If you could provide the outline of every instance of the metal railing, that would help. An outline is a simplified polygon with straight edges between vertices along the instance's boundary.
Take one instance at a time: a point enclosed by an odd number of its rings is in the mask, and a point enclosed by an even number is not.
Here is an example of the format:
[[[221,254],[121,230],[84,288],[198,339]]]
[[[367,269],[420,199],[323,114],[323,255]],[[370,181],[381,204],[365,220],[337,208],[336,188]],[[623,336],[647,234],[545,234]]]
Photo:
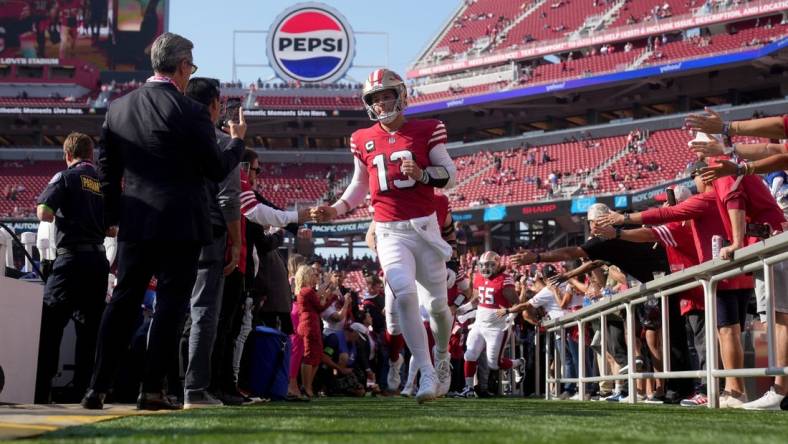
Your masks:
[[[577,383],[581,400],[585,399],[586,383],[609,381],[628,381],[628,402],[635,403],[637,399],[635,385],[636,381],[643,379],[701,378],[706,380],[708,403],[709,408],[718,408],[720,391],[719,378],[732,377],[758,377],[788,375],[788,367],[776,367],[775,311],[773,302],[774,286],[773,266],[788,259],[788,233],[783,233],[737,251],[731,261],[716,259],[642,284],[557,319],[547,321],[542,324],[545,329],[545,398],[550,399],[552,395],[551,385],[558,387],[563,383]],[[716,287],[721,280],[759,270],[763,270],[766,296],[766,328],[768,355],[768,367],[723,370],[718,367]],[[706,369],[693,371],[671,371],[670,352],[668,297],[700,286],[704,291],[705,319]],[[628,373],[621,375],[609,375],[607,361],[603,358],[599,376],[592,377],[586,376],[586,356],[585,326],[599,319],[601,324],[601,349],[603,356],[607,349],[607,321],[609,316],[623,309],[625,313]],[[661,298],[662,314],[662,372],[635,372],[635,307],[654,298]],[[579,331],[578,378],[565,378],[562,373],[564,358],[566,354],[566,329],[577,326]],[[560,334],[559,350],[555,350],[553,338],[556,333]],[[541,353],[538,335],[536,357]],[[551,370],[549,366],[551,355],[554,363]]]

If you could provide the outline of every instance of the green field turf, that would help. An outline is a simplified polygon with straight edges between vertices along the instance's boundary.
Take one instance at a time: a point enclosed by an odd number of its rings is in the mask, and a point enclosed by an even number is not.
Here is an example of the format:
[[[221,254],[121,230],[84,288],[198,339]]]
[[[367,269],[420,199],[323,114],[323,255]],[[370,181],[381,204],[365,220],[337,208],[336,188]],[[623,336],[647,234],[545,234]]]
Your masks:
[[[103,443],[128,442],[164,443],[222,442],[231,443],[366,443],[381,444],[399,442],[425,443],[480,444],[510,442],[547,443],[551,444],[585,442],[604,444],[613,442],[688,443],[788,443],[788,412],[759,412],[681,408],[676,406],[630,405],[598,402],[549,401],[520,399],[440,400],[420,407],[412,399],[392,398],[367,398],[361,399],[325,398],[308,403],[273,403],[254,406],[183,411],[164,415],[129,417],[52,432],[37,439],[44,442]]]

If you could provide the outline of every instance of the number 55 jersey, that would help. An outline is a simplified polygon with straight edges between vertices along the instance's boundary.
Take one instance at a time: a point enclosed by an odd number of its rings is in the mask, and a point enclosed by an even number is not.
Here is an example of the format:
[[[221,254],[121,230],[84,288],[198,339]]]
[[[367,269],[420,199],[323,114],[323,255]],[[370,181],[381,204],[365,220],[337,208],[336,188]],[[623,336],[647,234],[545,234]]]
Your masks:
[[[488,279],[476,272],[473,283],[473,288],[478,292],[478,306],[475,324],[481,328],[506,329],[506,321],[505,317],[498,317],[496,311],[500,308],[508,308],[512,306],[504,296],[504,288],[509,287],[514,288],[514,281],[509,273],[501,272]]]
[[[435,211],[434,188],[404,175],[400,170],[403,160],[413,160],[423,169],[431,165],[429,154],[434,147],[447,141],[447,133],[444,125],[440,120],[432,119],[407,120],[400,129],[393,133],[388,132],[379,124],[354,132],[351,137],[350,146],[355,157],[364,165],[369,176],[369,186],[375,221],[383,222],[402,221],[430,215]]]

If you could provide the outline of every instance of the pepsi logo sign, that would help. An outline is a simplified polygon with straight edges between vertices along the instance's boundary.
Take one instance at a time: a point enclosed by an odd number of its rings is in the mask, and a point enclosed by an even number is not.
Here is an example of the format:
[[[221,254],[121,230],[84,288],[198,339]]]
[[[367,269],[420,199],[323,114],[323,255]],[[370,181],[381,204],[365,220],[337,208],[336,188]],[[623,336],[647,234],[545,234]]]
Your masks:
[[[355,41],[349,23],[337,10],[320,3],[301,3],[287,9],[275,19],[267,37],[267,56],[272,67],[282,80],[294,80],[304,82],[332,82],[341,78],[350,67],[355,49]]]

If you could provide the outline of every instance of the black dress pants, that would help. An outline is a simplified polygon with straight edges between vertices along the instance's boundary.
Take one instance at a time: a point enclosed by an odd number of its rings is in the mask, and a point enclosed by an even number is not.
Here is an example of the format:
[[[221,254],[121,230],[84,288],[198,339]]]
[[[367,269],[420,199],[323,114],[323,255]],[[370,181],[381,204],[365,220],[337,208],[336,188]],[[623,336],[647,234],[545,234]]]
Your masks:
[[[149,332],[141,392],[152,393],[161,391],[172,360],[177,359],[180,335],[196,276],[198,259],[201,245],[196,241],[122,241],[118,243],[118,282],[111,299],[102,316],[97,347],[96,363],[91,386],[94,391],[106,393],[111,386],[120,359],[128,348],[141,308],[145,292],[152,276],[157,278],[157,293],[154,313]]]

